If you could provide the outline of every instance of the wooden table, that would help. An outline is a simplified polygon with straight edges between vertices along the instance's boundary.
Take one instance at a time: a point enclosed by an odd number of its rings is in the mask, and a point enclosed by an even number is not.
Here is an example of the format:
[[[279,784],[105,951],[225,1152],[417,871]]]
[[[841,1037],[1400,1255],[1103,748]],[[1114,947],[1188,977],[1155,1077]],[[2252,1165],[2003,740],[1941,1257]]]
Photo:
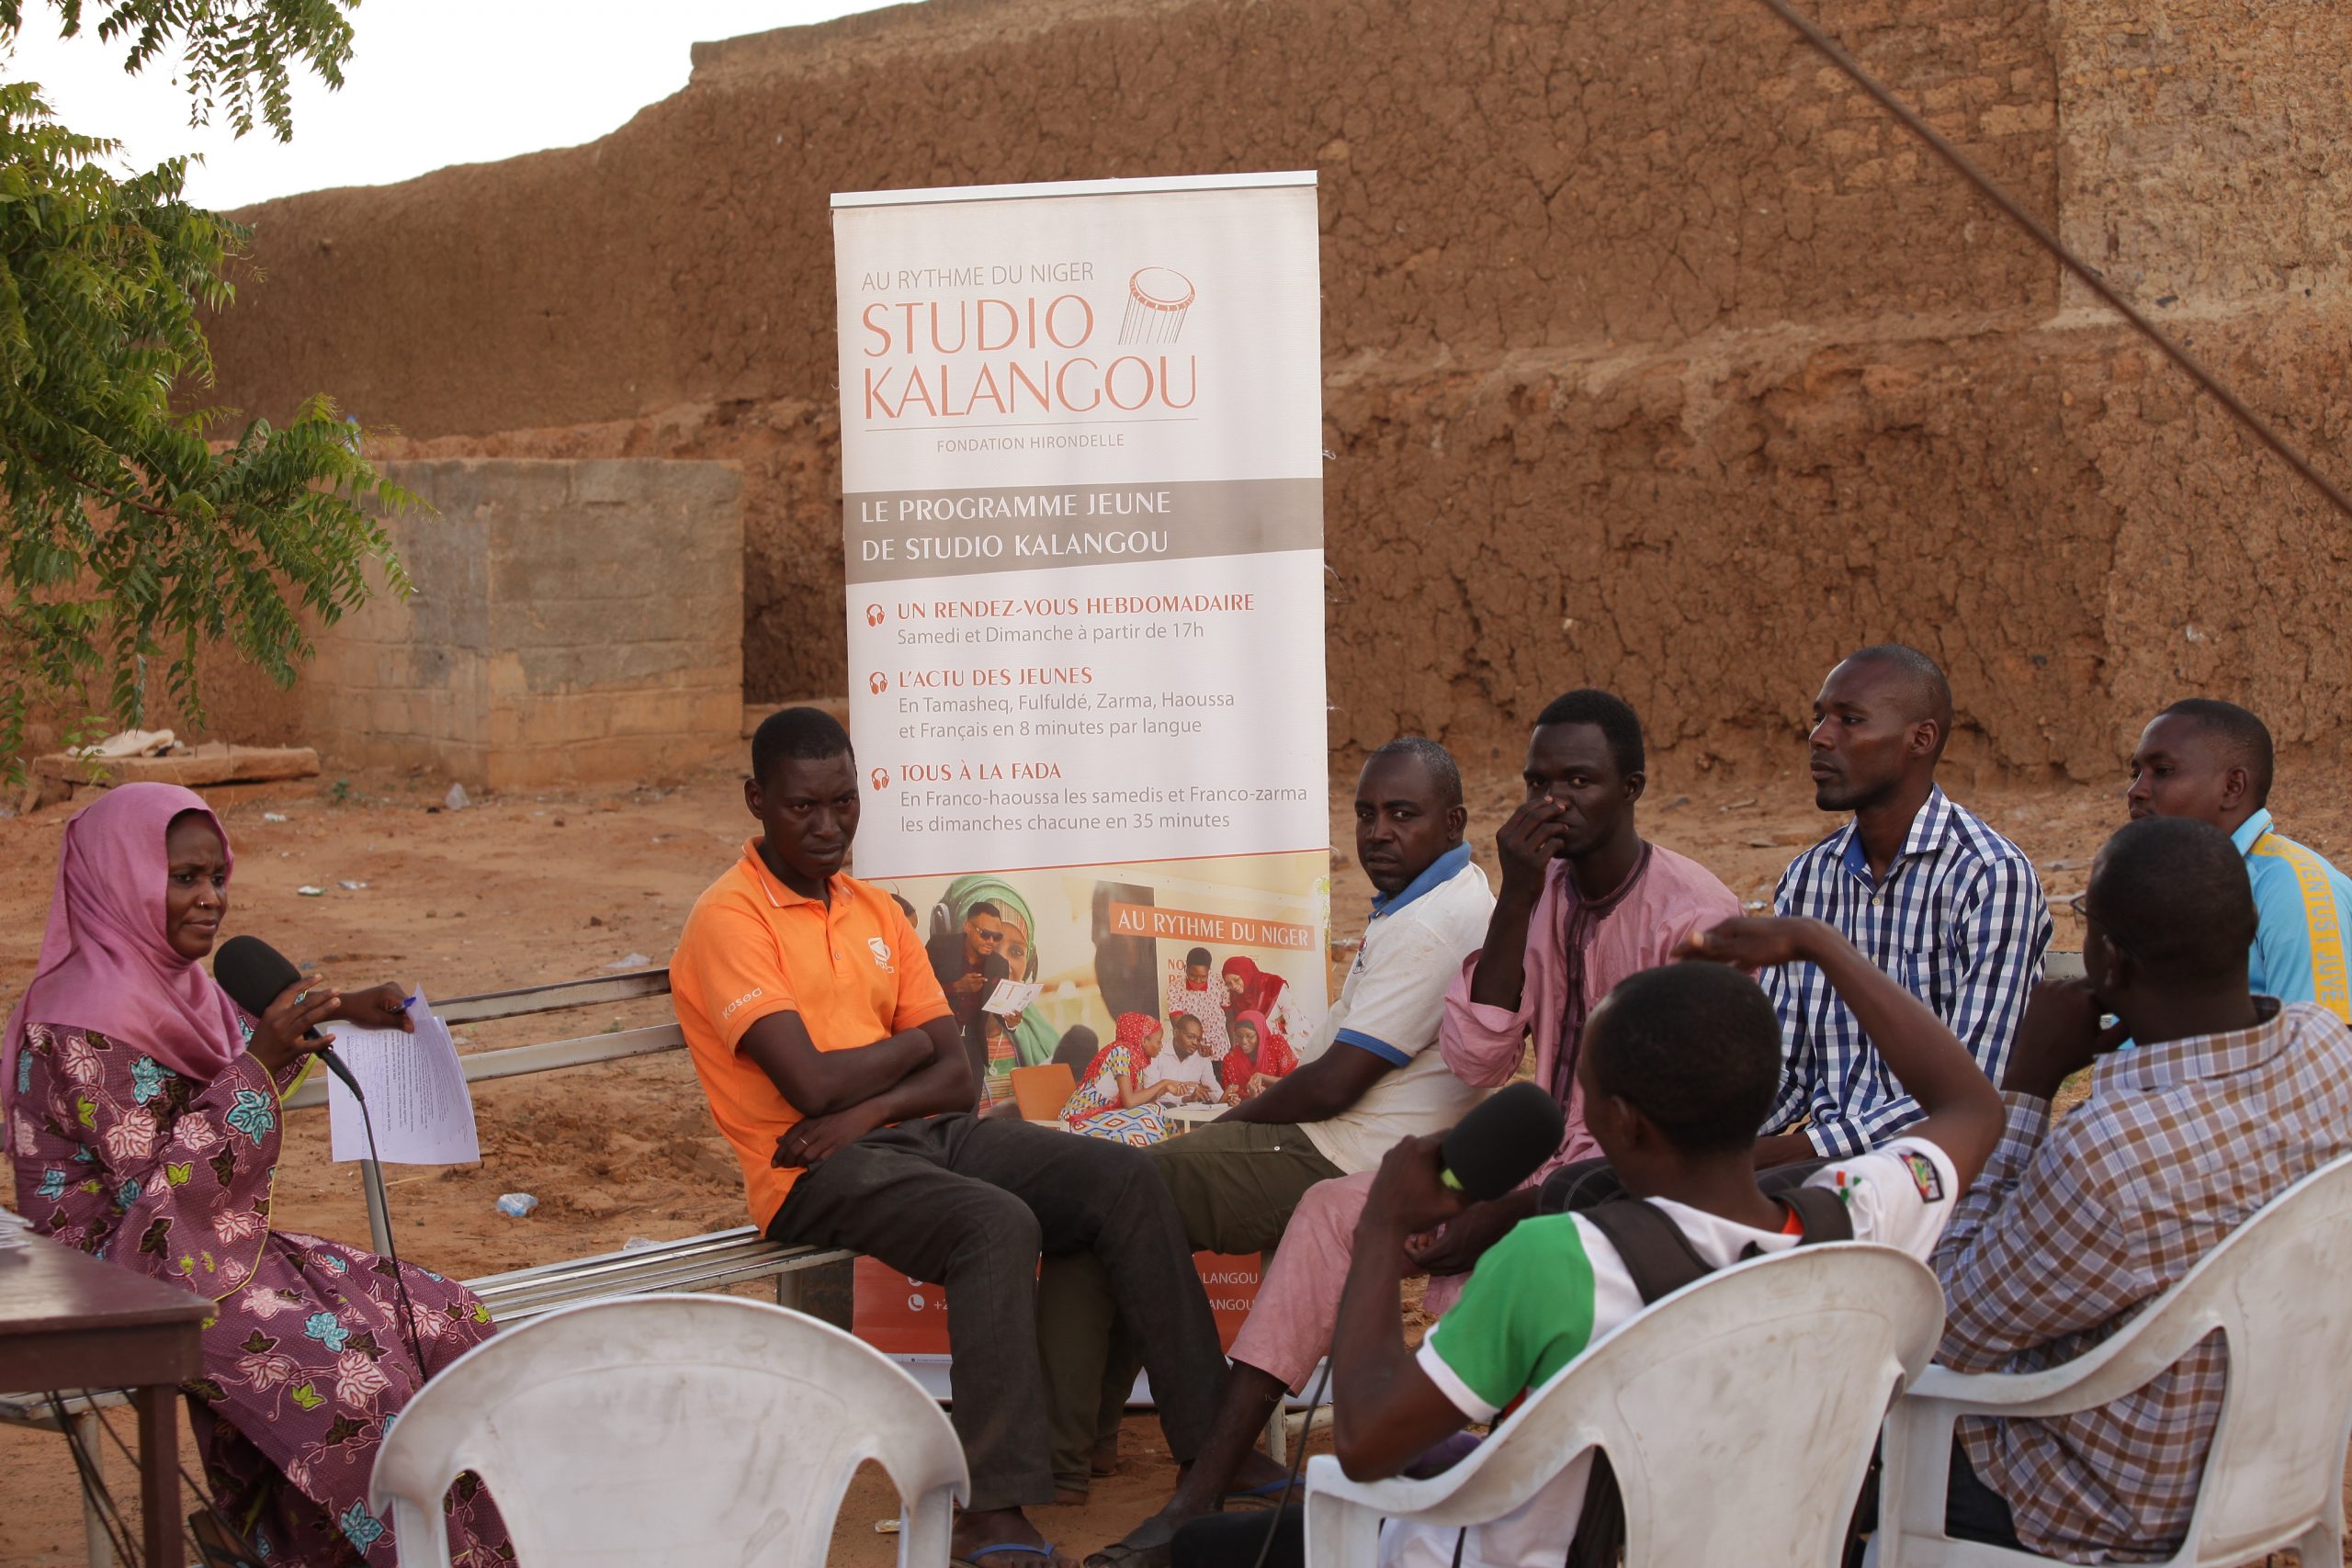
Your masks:
[[[174,1568],[188,1560],[181,1544],[178,1477],[176,1384],[201,1371],[200,1325],[210,1305],[201,1297],[29,1234],[21,1247],[0,1249],[0,1392],[46,1392],[96,1388],[130,1388],[138,1409],[144,1561],[152,1568]]]

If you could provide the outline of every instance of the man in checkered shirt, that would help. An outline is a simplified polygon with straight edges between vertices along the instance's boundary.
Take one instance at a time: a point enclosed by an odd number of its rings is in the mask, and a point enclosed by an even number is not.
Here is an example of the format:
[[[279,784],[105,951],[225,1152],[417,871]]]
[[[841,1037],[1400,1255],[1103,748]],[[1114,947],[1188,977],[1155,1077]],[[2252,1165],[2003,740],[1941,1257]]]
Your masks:
[[[1960,1371],[2033,1372],[2069,1362],[2107,1339],[2286,1187],[2352,1149],[2352,1031],[2321,1005],[2250,995],[2247,961],[2258,918],[2243,857],[2227,834],[2200,820],[2153,817],[2124,827],[2098,855],[2083,903],[2085,980],[2041,985],[2028,1008],[2001,1084],[2009,1112],[2004,1139],[1946,1229],[1934,1260],[1950,1304],[1939,1360]],[[2086,1563],[2169,1559],[2183,1543],[2223,1397],[2228,1353],[2217,1332],[2133,1394],[2078,1415],[2029,1419],[1963,1418],[1956,1433],[1947,1532]],[[2096,1061],[2089,1100],[2052,1125],[2052,1099],[2065,1077]]]
[[[1917,649],[1888,643],[1860,649],[1832,670],[1815,701],[1808,747],[1817,805],[1824,810],[1851,811],[1852,820],[1791,863],[1774,894],[1776,914],[1822,919],[1937,1013],[1996,1084],[2053,928],[2033,865],[2017,847],[1943,794],[1933,777],[1954,720],[1950,686],[1936,662]],[[1852,1157],[1885,1142],[1921,1117],[1920,1109],[1890,1073],[1855,1019],[1813,965],[1789,965],[1760,976],[1779,1016],[1785,1051],[1780,1091],[1755,1153],[1758,1169]]]

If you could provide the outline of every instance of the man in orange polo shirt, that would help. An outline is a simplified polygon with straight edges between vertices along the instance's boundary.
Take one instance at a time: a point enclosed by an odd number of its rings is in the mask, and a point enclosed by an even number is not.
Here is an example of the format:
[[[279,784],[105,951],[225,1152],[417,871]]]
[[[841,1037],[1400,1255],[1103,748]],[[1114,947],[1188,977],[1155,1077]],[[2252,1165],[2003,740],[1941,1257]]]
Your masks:
[[[769,716],[755,732],[744,800],[763,830],[695,904],[671,964],[674,1007],[716,1121],[740,1157],[754,1222],[780,1243],[856,1249],[911,1277],[944,1284],[949,1304],[955,1422],[970,1469],[971,1500],[956,1529],[954,1555],[964,1561],[1057,1560],[1022,1510],[1055,1496],[1034,1312],[1040,1254],[1092,1251],[1111,1277],[1122,1316],[1136,1324],[1171,1454],[1189,1462],[1207,1427],[1226,1366],[1174,1201],[1141,1150],[970,1112],[976,1093],[962,1040],[922,942],[887,891],[842,874],[859,819],[861,784],[846,731],[821,710],[797,707]]]

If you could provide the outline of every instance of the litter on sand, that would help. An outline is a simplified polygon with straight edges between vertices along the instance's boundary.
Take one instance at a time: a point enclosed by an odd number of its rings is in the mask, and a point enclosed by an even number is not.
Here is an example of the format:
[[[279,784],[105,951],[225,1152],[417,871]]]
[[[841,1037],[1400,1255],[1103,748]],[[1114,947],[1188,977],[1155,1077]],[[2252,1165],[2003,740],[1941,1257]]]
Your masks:
[[[323,897],[325,891],[324,887],[304,885],[297,888],[298,895],[308,897]]]

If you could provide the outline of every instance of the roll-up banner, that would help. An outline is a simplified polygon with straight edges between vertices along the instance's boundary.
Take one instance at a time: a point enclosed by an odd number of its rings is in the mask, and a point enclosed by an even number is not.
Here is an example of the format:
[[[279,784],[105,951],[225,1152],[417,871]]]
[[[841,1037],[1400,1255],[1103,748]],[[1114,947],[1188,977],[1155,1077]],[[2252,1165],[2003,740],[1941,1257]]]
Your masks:
[[[1134,1144],[1179,1134],[1289,1068],[1326,1010],[1329,882],[1323,588],[1318,235],[1314,174],[1283,173],[841,194],[834,197],[851,728],[866,794],[853,869],[905,901],[984,1071],[988,1100]],[[944,1354],[944,1295],[865,1259],[857,1288],[859,1332],[893,1353]],[[1255,1258],[1202,1262],[1228,1338],[1254,1290]],[[1122,1064],[1172,1101],[1127,1107],[1115,1091]],[[1068,1063],[1077,1102],[1046,1105],[1059,1083],[1053,1063]]]

